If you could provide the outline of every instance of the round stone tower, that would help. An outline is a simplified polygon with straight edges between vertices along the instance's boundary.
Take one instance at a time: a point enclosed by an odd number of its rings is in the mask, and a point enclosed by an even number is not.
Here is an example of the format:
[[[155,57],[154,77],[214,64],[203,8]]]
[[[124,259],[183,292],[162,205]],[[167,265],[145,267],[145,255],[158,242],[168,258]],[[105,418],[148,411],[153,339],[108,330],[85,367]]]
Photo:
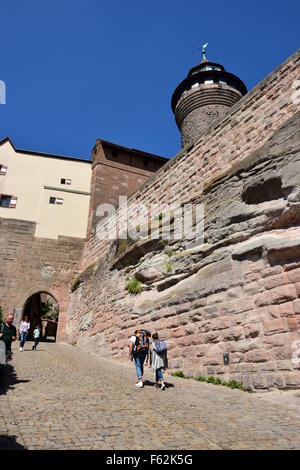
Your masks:
[[[181,82],[174,92],[172,99],[172,107],[181,136],[182,146],[193,143],[216,120],[224,115],[228,109],[232,106],[243,96],[247,93],[247,89],[244,83],[236,76],[226,71],[222,65],[208,61],[205,56],[206,52],[203,48],[203,60],[199,65],[191,69],[186,79]]]

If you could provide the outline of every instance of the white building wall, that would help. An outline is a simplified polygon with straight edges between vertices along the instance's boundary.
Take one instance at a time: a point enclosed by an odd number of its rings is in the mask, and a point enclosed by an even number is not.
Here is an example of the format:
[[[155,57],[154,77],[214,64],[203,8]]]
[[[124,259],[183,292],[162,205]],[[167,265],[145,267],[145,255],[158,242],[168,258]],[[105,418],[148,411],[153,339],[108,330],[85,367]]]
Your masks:
[[[62,236],[85,238],[86,234],[89,207],[91,174],[91,163],[82,161],[70,160],[52,156],[43,156],[16,151],[8,140],[0,145],[0,165],[7,165],[7,171],[5,175],[0,175],[0,194],[13,196],[17,197],[16,208],[6,208],[0,207],[0,217],[11,218],[36,222],[36,237],[55,238]],[[49,204],[50,197],[63,198],[63,205]],[[72,185],[61,185],[61,178],[72,179]]]

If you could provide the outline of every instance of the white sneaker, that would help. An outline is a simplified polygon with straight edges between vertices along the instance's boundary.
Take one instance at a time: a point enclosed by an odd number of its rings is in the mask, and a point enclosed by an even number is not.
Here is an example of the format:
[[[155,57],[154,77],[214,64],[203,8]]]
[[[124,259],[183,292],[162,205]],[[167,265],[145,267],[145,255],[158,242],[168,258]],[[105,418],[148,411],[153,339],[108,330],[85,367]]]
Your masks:
[[[145,387],[144,386],[144,385],[143,381],[138,381],[140,382],[136,383],[136,387],[141,388]]]
[[[161,388],[161,390],[164,390],[166,387],[165,383],[162,383]]]
[[[23,349],[24,348],[20,347],[20,351],[23,351]]]

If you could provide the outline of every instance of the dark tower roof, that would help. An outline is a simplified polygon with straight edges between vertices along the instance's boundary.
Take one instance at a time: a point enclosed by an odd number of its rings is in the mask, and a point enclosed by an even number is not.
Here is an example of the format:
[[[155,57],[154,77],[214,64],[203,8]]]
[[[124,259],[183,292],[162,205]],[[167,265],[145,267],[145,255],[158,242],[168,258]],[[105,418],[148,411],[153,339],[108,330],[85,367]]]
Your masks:
[[[182,81],[178,86],[174,92],[172,97],[171,106],[174,113],[176,106],[184,91],[189,89],[196,83],[203,84],[208,81],[221,82],[227,83],[225,84],[239,91],[243,96],[247,94],[247,90],[246,86],[240,78],[233,74],[226,71],[223,65],[216,63],[208,61],[205,59],[198,65],[192,68],[189,72],[187,78]]]

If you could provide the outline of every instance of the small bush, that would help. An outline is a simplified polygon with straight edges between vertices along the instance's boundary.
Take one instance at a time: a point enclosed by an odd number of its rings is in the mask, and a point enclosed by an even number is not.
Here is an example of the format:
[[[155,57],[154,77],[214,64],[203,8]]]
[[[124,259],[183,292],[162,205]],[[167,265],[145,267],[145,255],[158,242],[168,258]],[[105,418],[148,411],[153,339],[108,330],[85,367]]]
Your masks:
[[[138,295],[141,291],[141,283],[134,275],[129,281],[126,286],[126,288],[130,294]]]
[[[186,378],[185,377],[185,376],[183,372],[184,371],[179,370],[177,371],[175,371],[170,374],[174,377]]]
[[[167,246],[164,251],[166,255],[167,254],[170,258],[175,252],[175,250],[171,248],[168,246]]]
[[[209,376],[207,379],[207,383],[209,383],[214,384],[215,382],[215,378],[213,376]]]
[[[196,377],[196,380],[200,382],[206,382],[207,381],[206,377],[201,376],[197,376],[199,377]]]
[[[229,388],[234,389],[238,389],[240,390],[244,389],[243,386],[243,384],[238,382],[233,379],[228,380],[230,381],[224,382],[224,385],[228,387]]]
[[[220,385],[225,386],[232,389],[236,389],[250,393],[253,391],[249,388],[244,387],[242,381],[241,383],[236,381],[237,380],[232,379],[223,382],[220,378],[216,378],[213,376],[206,377],[202,376],[199,376],[195,378],[196,381],[206,383],[213,384],[218,386]]]
[[[246,388],[244,387],[242,381],[241,383],[236,381],[237,380],[232,379],[223,382],[220,378],[216,378],[213,376],[205,377],[200,375],[193,379],[197,381],[205,383],[212,384],[219,386],[220,385],[228,387],[228,388],[240,390],[245,392],[252,393],[252,391],[250,388]],[[181,370],[179,370],[171,373],[172,376],[177,377],[188,379]]]
[[[167,273],[171,273],[173,271],[173,267],[171,263],[168,261],[166,264],[166,269]]]
[[[222,380],[218,378],[216,378],[214,382],[215,385],[222,385]]]

